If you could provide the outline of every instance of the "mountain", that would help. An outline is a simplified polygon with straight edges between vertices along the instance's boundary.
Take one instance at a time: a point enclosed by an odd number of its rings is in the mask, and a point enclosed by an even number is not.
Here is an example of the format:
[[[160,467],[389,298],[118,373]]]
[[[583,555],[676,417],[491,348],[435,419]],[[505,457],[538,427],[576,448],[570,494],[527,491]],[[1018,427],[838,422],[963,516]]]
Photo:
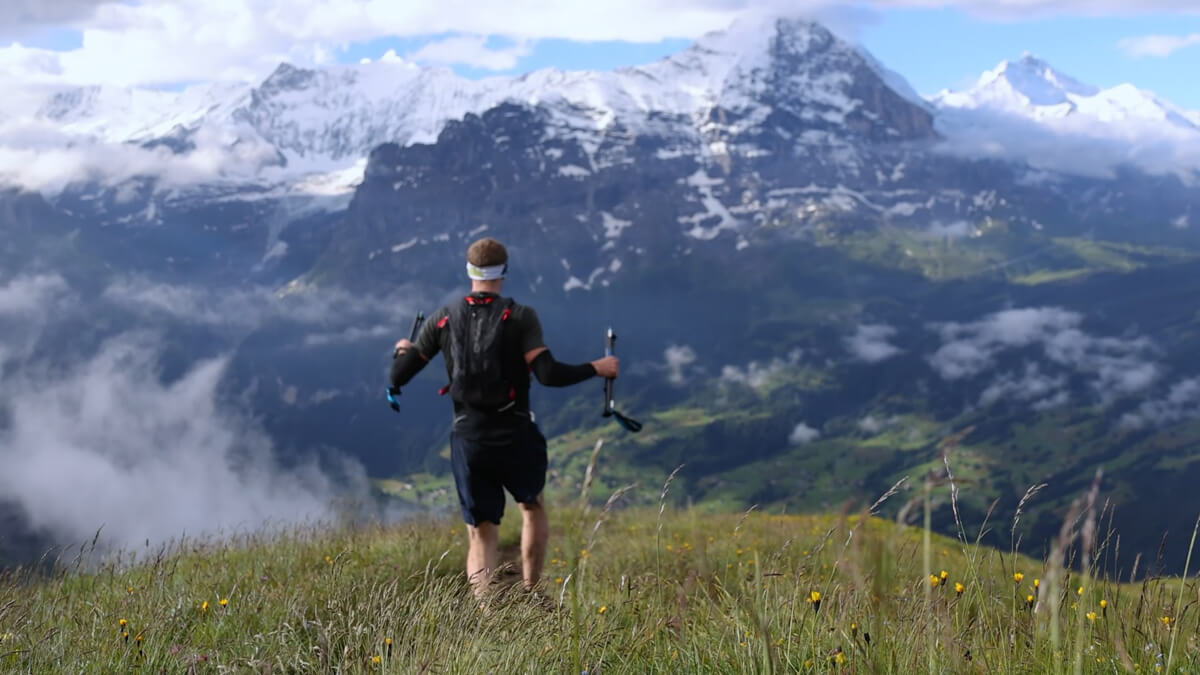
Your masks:
[[[988,144],[1005,146],[1002,155],[1074,174],[1102,173],[1124,163],[1154,172],[1179,172],[1194,178],[1200,166],[1200,157],[1193,148],[1200,147],[1200,115],[1174,105],[1128,83],[1104,89],[1076,81],[1035,56],[1027,54],[1015,62],[1005,61],[982,75],[973,87],[961,92],[942,91],[931,99],[938,109],[938,129],[960,147],[978,150]]]
[[[294,460],[335,450],[354,456],[370,475],[444,487],[445,401],[430,394],[445,380],[437,365],[408,387],[398,418],[378,402],[388,345],[419,308],[427,312],[462,290],[462,250],[484,232],[506,241],[513,257],[509,293],[538,308],[555,355],[574,362],[590,356],[608,324],[622,333],[621,406],[648,419],[646,434],[620,439],[596,417],[595,388],[535,393],[534,404],[553,446],[554,470],[565,474],[598,437],[609,438],[612,480],[660,478],[684,462],[679,490],[694,500],[740,508],[755,504],[817,510],[876,497],[901,478],[941,467],[941,438],[968,428],[953,465],[979,488],[959,506],[977,522],[996,498],[1006,518],[1030,484],[1051,483],[1023,517],[1032,538],[1056,535],[1064,509],[1098,463],[1123,468],[1108,474],[1127,548],[1153,553],[1158,534],[1134,527],[1147,514],[1169,511],[1157,486],[1199,479],[1187,448],[1197,439],[1194,296],[1200,257],[1200,192],[1171,154],[1130,155],[1115,131],[1110,144],[1054,132],[1053,125],[1081,120],[1136,131],[1139,118],[1100,120],[1105,95],[1029,59],[997,69],[971,96],[922,101],[899,76],[815,22],[779,18],[735,25],[657,63],[605,73],[540,71],[521,77],[470,81],[389,58],[374,63],[313,69],[282,65],[260,85],[152,96],[93,89],[50,99],[34,121],[56,132],[29,142],[77,140],[66,156],[106,158],[56,192],[0,194],[0,228],[17,234],[3,250],[9,275],[62,273],[81,298],[53,316],[29,363],[83,354],[135,327],[162,333],[166,380],[198,358],[226,356],[230,365],[220,393],[258,419],[280,454]],[[952,528],[950,506],[939,500],[935,522]],[[1153,158],[1171,170],[1152,171],[1137,161]]]

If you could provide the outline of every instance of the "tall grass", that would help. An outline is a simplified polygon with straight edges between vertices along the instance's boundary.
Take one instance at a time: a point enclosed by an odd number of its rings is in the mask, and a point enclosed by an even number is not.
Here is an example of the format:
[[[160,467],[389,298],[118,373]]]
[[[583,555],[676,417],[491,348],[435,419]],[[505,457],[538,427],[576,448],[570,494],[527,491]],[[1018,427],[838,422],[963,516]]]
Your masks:
[[[783,516],[754,512],[713,516],[669,507],[664,486],[658,509],[620,510],[618,494],[597,511],[578,504],[551,510],[552,530],[544,587],[532,595],[522,591],[516,574],[499,574],[494,595],[482,607],[469,590],[462,571],[466,536],[459,523],[418,519],[395,526],[301,530],[229,544],[186,544],[142,563],[40,573],[16,571],[0,576],[0,671],[41,673],[199,672],[480,673],[486,672],[1031,673],[1197,672],[1200,668],[1194,582],[1155,578],[1121,585],[1098,568],[1103,540],[1081,532],[1095,522],[1095,493],[1077,503],[1048,561],[1038,561],[1010,551],[981,547],[962,522],[953,540],[930,532],[928,511],[949,484],[948,474],[928,477],[916,490],[925,526],[914,528],[870,515],[880,504],[858,513]],[[502,545],[510,558],[517,546],[520,520],[511,510],[501,529]],[[1048,580],[1035,591],[1033,579]]]

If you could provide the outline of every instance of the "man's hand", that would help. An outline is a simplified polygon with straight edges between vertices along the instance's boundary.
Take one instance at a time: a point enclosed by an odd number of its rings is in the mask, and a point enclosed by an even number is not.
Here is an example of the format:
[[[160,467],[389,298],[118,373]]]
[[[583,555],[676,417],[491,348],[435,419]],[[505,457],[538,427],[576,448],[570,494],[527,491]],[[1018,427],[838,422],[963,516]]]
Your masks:
[[[591,364],[594,368],[599,376],[608,379],[614,379],[618,377],[619,371],[619,361],[617,357],[613,356],[609,356],[592,362]]]
[[[409,349],[415,347],[414,343],[407,339],[401,339],[396,344],[394,350],[394,358],[404,353]]]

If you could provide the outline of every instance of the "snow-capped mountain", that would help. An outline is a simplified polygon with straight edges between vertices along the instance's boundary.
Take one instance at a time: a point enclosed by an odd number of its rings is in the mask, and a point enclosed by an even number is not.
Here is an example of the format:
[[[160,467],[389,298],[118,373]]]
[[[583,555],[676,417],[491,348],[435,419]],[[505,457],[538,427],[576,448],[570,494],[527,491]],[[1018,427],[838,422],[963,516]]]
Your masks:
[[[55,92],[31,115],[6,122],[7,129],[36,125],[54,132],[50,137],[4,133],[7,142],[36,143],[37,150],[48,146],[130,143],[157,146],[164,141],[176,151],[215,154],[238,145],[239,160],[214,169],[213,179],[285,181],[310,174],[345,170],[365,158],[372,148],[384,142],[432,143],[447,122],[509,102],[543,107],[551,113],[553,130],[575,136],[594,149],[598,135],[618,123],[633,133],[670,127],[696,151],[712,150],[710,137],[721,129],[734,133],[761,123],[771,114],[782,111],[813,121],[815,130],[841,136],[865,135],[896,140],[928,136],[931,128],[918,112],[912,119],[888,119],[888,98],[918,99],[904,80],[821,26],[807,21],[774,18],[736,23],[727,30],[706,35],[685,51],[656,63],[608,72],[544,70],[513,78],[465,79],[444,68],[422,68],[391,55],[372,63],[304,69],[284,64],[258,86],[202,86],[177,93],[98,87]],[[728,112],[725,122],[710,119],[717,108]],[[867,91],[854,89],[870,79]]]
[[[1005,61],[982,75],[973,87],[960,92],[942,91],[931,99],[937,108],[938,130],[950,139],[950,150],[973,155],[984,155],[1029,162],[1035,166],[1075,174],[1109,175],[1116,166],[1127,165],[1158,173],[1193,175],[1200,165],[1200,113],[1185,110],[1129,83],[1103,89],[1074,79],[1029,53],[1015,62]]]
[[[1041,121],[1059,120],[1073,116],[1086,118],[1091,121],[1116,125],[1133,122],[1165,123],[1191,130],[1197,129],[1191,113],[1160,99],[1150,92],[1125,84],[1105,89],[1080,82],[1033,55],[1027,54],[1015,62],[1005,61],[983,74],[972,88],[959,92],[943,91],[933,97],[933,102],[943,108],[972,109],[987,109],[1005,112]]]

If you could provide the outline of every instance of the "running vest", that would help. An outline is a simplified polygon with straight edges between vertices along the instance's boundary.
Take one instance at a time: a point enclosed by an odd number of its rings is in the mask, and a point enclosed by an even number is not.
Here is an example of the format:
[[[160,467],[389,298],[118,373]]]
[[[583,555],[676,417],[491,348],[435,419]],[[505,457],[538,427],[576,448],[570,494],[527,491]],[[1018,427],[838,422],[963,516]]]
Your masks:
[[[517,386],[522,384],[512,372],[505,336],[507,323],[512,313],[513,299],[492,296],[468,296],[462,301],[451,305],[448,309],[449,347],[452,367],[448,392],[453,400],[472,408],[487,411],[505,411],[517,403]]]

